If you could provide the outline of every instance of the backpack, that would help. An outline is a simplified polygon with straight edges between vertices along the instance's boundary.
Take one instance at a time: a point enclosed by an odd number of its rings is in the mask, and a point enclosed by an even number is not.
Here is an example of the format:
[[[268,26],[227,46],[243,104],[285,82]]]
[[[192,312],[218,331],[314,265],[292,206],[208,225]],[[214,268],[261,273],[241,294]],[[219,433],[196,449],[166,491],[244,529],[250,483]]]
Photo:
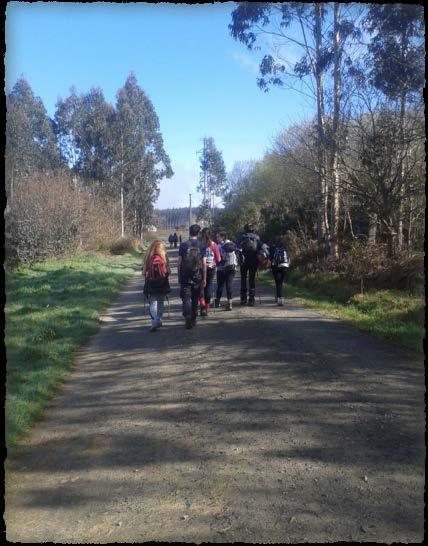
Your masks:
[[[163,291],[161,290],[169,291],[169,283],[168,279],[169,273],[169,269],[167,264],[159,255],[154,255],[150,261],[147,268],[146,273],[146,283],[148,292],[153,291]]]
[[[253,258],[256,256],[258,247],[259,239],[257,235],[253,233],[247,233],[242,236],[241,244],[242,252],[245,258]]]
[[[205,252],[205,256],[206,260],[207,268],[212,269],[216,264],[215,259],[215,255],[213,250],[210,245],[210,247],[206,247]]]
[[[203,265],[199,245],[192,245],[189,240],[186,244],[186,251],[182,257],[180,275],[181,278],[187,280],[193,280],[198,277]]]
[[[232,242],[227,242],[221,246],[221,251],[223,271],[236,271],[238,264],[238,259],[237,255],[235,251],[235,246]]]
[[[257,254],[257,258],[260,270],[261,269],[267,269],[270,267],[269,254],[269,249],[267,245],[263,244]]]
[[[279,269],[286,268],[290,267],[290,262],[289,257],[287,252],[284,248],[278,247],[280,248],[276,248],[274,254],[272,262],[272,266]]]

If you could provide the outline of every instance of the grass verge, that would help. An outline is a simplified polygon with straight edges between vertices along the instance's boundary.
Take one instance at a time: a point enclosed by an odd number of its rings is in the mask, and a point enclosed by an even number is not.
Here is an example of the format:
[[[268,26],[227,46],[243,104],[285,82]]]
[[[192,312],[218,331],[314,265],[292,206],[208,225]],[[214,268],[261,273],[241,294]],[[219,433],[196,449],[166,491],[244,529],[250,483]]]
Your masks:
[[[40,417],[47,403],[71,368],[75,352],[84,341],[98,329],[100,314],[113,300],[141,260],[141,254],[135,252],[119,256],[97,253],[83,253],[74,257],[43,261],[31,267],[24,267],[6,272],[5,339],[7,362],[5,420],[6,424],[6,446],[10,447],[22,436],[32,423]]]
[[[285,293],[287,297],[298,299],[300,303],[327,315],[346,321],[357,328],[371,333],[379,339],[390,342],[423,354],[423,342],[425,335],[424,319],[425,315],[425,301],[423,295],[411,296],[404,291],[392,290],[372,290],[362,295],[354,288],[333,278],[329,282],[324,273],[318,284],[313,273],[308,280],[303,275],[291,273],[288,281],[285,286]],[[274,283],[271,273],[267,271],[260,274],[261,281],[270,286],[274,287]],[[304,284],[308,283],[309,287]]]

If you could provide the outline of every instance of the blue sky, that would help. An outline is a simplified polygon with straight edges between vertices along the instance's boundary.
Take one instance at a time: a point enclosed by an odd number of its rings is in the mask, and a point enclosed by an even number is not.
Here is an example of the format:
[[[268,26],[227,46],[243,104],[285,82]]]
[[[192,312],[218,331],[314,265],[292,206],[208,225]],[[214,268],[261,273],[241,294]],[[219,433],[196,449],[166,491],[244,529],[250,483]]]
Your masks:
[[[41,97],[49,114],[53,116],[57,99],[68,95],[70,87],[74,85],[79,92],[84,92],[95,86],[101,87],[107,100],[114,103],[117,91],[124,83],[130,71],[134,71],[140,84],[151,98],[158,114],[166,151],[170,156],[175,175],[173,179],[162,182],[157,206],[186,206],[190,191],[196,204],[200,199],[195,190],[199,174],[197,151],[201,148],[203,136],[212,136],[223,155],[227,170],[231,169],[234,162],[261,158],[279,131],[310,116],[313,105],[296,92],[276,89],[264,94],[256,85],[257,66],[263,52],[249,52],[244,45],[234,41],[228,32],[234,2],[195,5],[179,4],[112,3],[8,2],[6,14],[6,89],[10,88],[21,74],[27,79],[36,95]],[[297,52],[291,50],[286,53],[292,58],[297,58]]]

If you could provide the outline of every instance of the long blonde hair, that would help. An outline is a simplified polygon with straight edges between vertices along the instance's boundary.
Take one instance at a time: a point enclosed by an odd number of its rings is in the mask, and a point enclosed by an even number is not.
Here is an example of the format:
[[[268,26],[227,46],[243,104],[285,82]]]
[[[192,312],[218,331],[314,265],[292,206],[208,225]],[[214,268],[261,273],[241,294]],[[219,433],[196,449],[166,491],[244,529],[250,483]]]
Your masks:
[[[151,243],[149,250],[147,252],[145,259],[145,266],[147,270],[148,265],[155,254],[161,257],[165,262],[167,261],[166,250],[165,244],[161,241],[160,240],[156,240]]]

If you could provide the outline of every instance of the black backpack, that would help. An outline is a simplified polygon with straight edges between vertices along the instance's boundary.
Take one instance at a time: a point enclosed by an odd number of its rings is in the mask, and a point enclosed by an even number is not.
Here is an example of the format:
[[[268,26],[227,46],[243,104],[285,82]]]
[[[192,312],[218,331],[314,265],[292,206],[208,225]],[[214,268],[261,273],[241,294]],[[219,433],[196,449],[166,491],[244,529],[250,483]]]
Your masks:
[[[255,258],[257,253],[259,242],[259,238],[256,234],[252,233],[246,233],[242,236],[241,243],[242,252],[245,258]]]
[[[290,266],[290,262],[287,251],[283,248],[279,247],[275,249],[275,250],[272,262],[272,266],[273,266],[280,269],[289,267]]]
[[[185,280],[191,280],[198,277],[203,265],[202,262],[202,257],[200,251],[200,247],[197,245],[192,245],[189,240],[186,244],[186,251],[182,258],[180,272],[180,277]]]

